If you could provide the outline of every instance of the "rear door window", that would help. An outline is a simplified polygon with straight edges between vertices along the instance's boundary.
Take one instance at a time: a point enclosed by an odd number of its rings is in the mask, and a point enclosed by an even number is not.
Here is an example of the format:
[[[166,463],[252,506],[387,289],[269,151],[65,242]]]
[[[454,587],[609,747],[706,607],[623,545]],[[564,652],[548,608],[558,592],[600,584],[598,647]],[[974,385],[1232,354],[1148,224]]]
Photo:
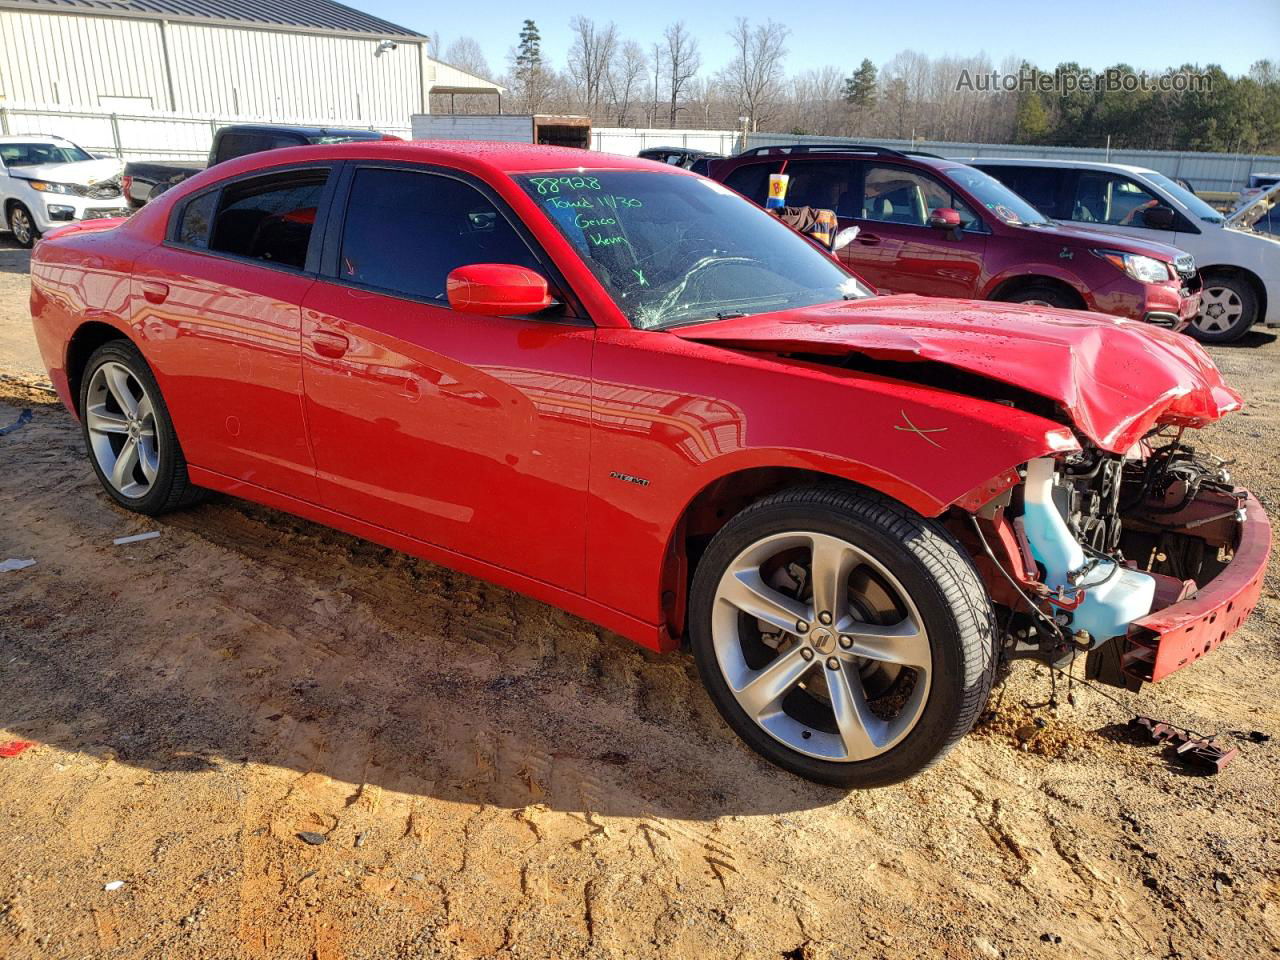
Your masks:
[[[446,276],[457,267],[479,263],[503,263],[527,267],[545,275],[542,265],[502,212],[474,186],[448,176],[411,170],[363,168],[354,173],[343,229],[338,271],[341,280],[413,298],[446,303]]]
[[[329,172],[328,168],[310,168],[235,182],[224,188],[207,245],[209,250],[289,268],[304,270],[313,239],[313,229]]]
[[[777,161],[747,164],[739,167],[725,177],[724,184],[758,205],[764,206],[767,198],[768,180],[769,174],[775,172],[781,167],[781,163]]]
[[[857,181],[858,167],[856,161],[846,160],[791,160],[784,171],[789,175],[785,206],[796,207],[808,207],[832,210],[842,217],[856,217],[858,213],[857,193],[859,188]]]

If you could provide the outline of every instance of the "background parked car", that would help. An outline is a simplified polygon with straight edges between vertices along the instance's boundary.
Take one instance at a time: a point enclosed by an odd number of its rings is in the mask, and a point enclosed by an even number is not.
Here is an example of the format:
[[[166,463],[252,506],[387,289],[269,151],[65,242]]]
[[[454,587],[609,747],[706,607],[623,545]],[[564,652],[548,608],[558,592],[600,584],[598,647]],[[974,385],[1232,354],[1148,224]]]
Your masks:
[[[1208,342],[1231,342],[1243,336],[1256,321],[1280,327],[1280,247],[1275,240],[1249,230],[1241,209],[1226,217],[1164,175],[1148,168],[1099,162],[978,158],[968,162],[1001,180],[1051,218],[1134,239],[1165,241],[1193,255],[1200,268],[1204,286],[1201,311],[1189,333]]]
[[[1170,246],[1056,225],[998,181],[976,169],[939,157],[872,146],[817,145],[792,147],[760,147],[712,164],[711,176],[763,206],[771,172],[789,175],[786,205],[834,209],[841,229],[858,225],[859,236],[836,253],[844,263],[882,291],[1026,303],[1097,311],[1181,329],[1197,314],[1200,288],[1193,259]]]
[[[694,172],[705,173],[707,164],[712,160],[722,158],[722,154],[697,149],[682,147],[664,147],[642,149],[637,156],[641,158],[694,170]]]
[[[369,130],[336,128],[246,124],[225,126],[216,130],[208,161],[132,161],[125,165],[122,179],[123,191],[131,209],[140,208],[150,199],[208,167],[238,157],[269,150],[303,145],[390,139],[401,139]]]
[[[73,221],[118,216],[125,211],[120,188],[120,160],[96,158],[70,140],[36,134],[0,137],[0,202],[3,206],[4,224],[19,245],[30,248],[41,234],[56,226]]]

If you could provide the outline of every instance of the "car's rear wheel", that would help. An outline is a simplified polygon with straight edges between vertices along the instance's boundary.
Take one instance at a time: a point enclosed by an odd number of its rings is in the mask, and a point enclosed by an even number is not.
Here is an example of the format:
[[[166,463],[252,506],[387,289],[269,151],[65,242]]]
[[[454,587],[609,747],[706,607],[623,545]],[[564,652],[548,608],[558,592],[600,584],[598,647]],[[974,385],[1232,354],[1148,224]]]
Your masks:
[[[1198,340],[1211,343],[1223,343],[1234,342],[1244,336],[1255,322],[1258,310],[1258,298],[1252,286],[1241,277],[1229,274],[1210,274],[1205,277],[1200,310],[1187,332]]]
[[[99,347],[90,357],[81,379],[80,404],[82,431],[90,460],[105,490],[123,507],[142,514],[156,515],[195,501],[203,492],[189,482],[186,463],[165,402],[153,375],[138,349],[127,340],[113,340]]]
[[[691,592],[690,622],[693,650],[702,679],[721,714],[748,745],[772,762],[809,780],[845,787],[871,787],[900,781],[928,767],[973,726],[988,696],[994,673],[995,652],[990,603],[972,564],[942,527],[885,498],[841,487],[821,485],[784,491],[749,506],[717,533],[699,563]]]
[[[10,205],[8,213],[8,223],[9,229],[15,240],[19,245],[25,248],[31,248],[40,235],[30,212],[21,202],[15,202]]]

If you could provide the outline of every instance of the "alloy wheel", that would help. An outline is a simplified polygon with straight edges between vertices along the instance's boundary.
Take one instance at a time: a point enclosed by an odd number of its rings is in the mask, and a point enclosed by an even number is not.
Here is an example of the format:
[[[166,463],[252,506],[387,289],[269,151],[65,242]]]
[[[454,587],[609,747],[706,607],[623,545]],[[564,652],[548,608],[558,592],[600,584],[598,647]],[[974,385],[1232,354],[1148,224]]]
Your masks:
[[[117,492],[126,497],[141,498],[149,492],[159,470],[159,444],[153,402],[140,380],[123,364],[109,360],[94,371],[88,387],[84,414],[93,455],[103,475]]]
[[[917,607],[896,578],[879,561],[847,540],[814,532],[793,532],[764,537],[743,550],[726,569],[718,585],[712,617],[712,640],[719,668],[738,705],[765,732],[794,751],[826,761],[851,762],[869,759],[891,750],[917,725],[927,703],[932,669],[932,647]]]
[[[1236,291],[1227,286],[1209,286],[1203,291],[1200,312],[1193,324],[1204,333],[1217,334],[1229,332],[1240,321],[1244,311],[1244,305]]]
[[[10,216],[10,229],[16,241],[21,245],[26,246],[31,244],[33,236],[33,224],[27,211],[22,206],[15,206],[12,210]]]

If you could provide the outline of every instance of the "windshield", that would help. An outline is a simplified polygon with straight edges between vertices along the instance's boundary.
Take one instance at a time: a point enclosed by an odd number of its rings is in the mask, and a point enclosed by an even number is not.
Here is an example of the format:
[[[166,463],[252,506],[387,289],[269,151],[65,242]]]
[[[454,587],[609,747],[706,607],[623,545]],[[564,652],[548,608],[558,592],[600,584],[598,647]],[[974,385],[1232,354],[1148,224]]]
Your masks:
[[[1051,222],[1032,205],[999,181],[982,171],[971,167],[952,167],[945,171],[952,181],[964,188],[988,210],[1008,225],[1045,226]]]
[[[662,172],[555,172],[514,177],[566,237],[634,327],[645,329],[753,314],[870,296],[870,291],[840,265],[774,217],[719,183],[698,177]]]
[[[1162,174],[1151,172],[1142,175],[1148,180],[1161,188],[1187,209],[1200,220],[1212,223],[1222,223],[1225,218],[1202,199]]]
[[[62,145],[51,143],[2,143],[0,147],[0,159],[8,166],[25,166],[79,162],[94,159],[86,151],[72,144]]]

